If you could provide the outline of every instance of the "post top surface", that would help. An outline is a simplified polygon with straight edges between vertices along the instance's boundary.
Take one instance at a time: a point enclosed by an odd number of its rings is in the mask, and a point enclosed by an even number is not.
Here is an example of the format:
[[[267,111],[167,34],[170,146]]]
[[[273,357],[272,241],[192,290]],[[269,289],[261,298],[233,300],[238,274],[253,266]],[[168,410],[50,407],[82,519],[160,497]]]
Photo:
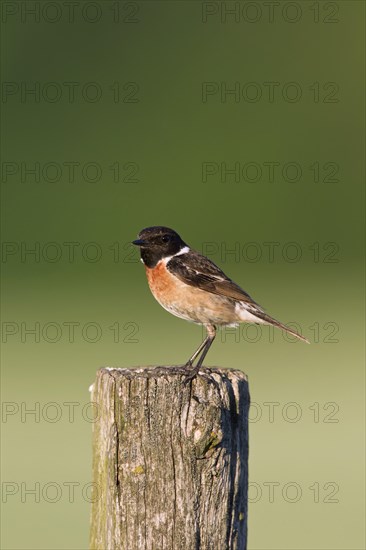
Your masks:
[[[148,365],[129,368],[125,368],[103,367],[99,369],[99,373],[107,372],[114,376],[123,376],[129,378],[157,378],[167,376],[187,375],[189,373],[189,369],[183,365],[172,365],[156,366]],[[217,367],[201,367],[197,375],[198,378],[203,374],[207,376],[219,375],[221,377],[235,377],[247,381],[248,379],[246,374],[242,370]]]

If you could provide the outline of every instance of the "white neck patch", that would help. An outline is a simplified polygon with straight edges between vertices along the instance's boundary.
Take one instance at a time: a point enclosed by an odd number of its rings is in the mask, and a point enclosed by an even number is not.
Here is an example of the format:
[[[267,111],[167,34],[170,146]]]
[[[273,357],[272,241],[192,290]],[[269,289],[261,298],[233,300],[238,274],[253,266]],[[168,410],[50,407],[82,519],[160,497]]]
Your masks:
[[[165,265],[174,257],[188,253],[190,250],[191,249],[187,246],[184,246],[183,248],[179,250],[176,254],[166,257],[161,260],[164,264]]]
[[[182,249],[177,252],[174,256],[176,256],[188,253],[190,250],[191,249],[187,246],[184,246]]]

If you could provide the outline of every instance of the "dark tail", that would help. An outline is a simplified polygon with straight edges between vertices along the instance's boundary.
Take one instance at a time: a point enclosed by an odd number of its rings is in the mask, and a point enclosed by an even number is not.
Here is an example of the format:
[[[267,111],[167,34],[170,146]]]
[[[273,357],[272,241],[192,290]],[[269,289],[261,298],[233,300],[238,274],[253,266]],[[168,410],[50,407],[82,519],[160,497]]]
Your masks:
[[[257,311],[255,315],[261,319],[265,322],[285,331],[290,334],[296,337],[302,341],[309,344],[311,343],[304,337],[294,330],[290,328],[263,312],[263,313],[258,314],[258,312]]]

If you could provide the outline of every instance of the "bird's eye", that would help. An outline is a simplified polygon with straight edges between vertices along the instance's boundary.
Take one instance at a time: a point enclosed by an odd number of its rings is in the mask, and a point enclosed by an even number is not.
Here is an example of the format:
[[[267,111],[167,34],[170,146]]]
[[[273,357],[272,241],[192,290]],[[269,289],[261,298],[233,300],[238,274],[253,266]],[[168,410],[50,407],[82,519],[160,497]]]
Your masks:
[[[170,241],[170,236],[168,235],[163,235],[162,238],[162,242],[166,243]]]

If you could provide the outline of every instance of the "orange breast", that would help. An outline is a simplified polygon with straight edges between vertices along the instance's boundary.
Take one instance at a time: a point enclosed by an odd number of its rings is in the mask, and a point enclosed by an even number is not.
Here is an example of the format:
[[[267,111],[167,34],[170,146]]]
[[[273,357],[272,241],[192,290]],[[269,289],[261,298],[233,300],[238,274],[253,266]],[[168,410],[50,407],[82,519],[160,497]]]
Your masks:
[[[193,322],[207,324],[225,324],[237,321],[235,314],[235,307],[227,298],[209,293],[193,286],[188,285],[184,283],[170,273],[162,261],[160,261],[155,268],[148,268],[145,266],[148,282],[152,293],[157,301],[168,311],[174,315]]]
[[[179,286],[180,281],[170,274],[166,267],[161,260],[154,268],[149,268],[145,266],[148,283],[152,292],[156,299],[162,301],[171,300],[175,296]]]

